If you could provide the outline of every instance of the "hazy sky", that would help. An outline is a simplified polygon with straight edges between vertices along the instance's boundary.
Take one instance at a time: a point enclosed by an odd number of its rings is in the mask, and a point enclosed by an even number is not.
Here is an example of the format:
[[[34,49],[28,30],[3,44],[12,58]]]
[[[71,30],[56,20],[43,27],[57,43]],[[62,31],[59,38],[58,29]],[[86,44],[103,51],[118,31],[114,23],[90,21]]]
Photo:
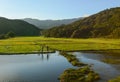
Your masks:
[[[29,18],[46,19],[60,19],[75,18],[79,17],[86,16],[97,13],[98,12],[105,9],[115,7],[120,7],[120,0],[0,0],[0,16],[14,19],[23,18]]]

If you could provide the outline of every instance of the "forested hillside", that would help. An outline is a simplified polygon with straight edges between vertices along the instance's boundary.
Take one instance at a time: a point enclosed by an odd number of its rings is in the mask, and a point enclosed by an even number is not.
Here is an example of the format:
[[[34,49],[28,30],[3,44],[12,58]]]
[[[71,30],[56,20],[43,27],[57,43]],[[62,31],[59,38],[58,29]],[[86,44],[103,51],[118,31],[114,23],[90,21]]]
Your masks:
[[[58,27],[54,27],[48,30],[43,31],[43,35],[47,37],[64,37],[71,38],[69,37],[74,38],[93,38],[91,37],[96,38],[102,37],[115,38],[120,38],[120,7],[115,8],[107,9],[98,13],[88,17],[81,20],[79,20],[73,23],[66,25],[62,25]]]
[[[16,36],[35,36],[40,34],[40,29],[39,29],[35,26],[24,21],[20,20],[11,20],[6,18],[0,17],[0,35],[3,34],[5,34],[9,32],[14,32]]]

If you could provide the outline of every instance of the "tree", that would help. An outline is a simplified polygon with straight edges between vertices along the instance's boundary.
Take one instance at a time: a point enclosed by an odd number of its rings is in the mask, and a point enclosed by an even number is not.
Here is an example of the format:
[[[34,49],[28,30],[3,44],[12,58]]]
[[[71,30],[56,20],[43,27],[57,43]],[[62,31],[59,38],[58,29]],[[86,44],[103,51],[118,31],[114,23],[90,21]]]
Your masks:
[[[15,37],[15,33],[11,31],[7,33],[6,36],[6,37],[10,38],[8,37]]]
[[[120,38],[120,28],[118,28],[114,30],[113,31],[111,34],[112,38]]]
[[[0,39],[5,39],[5,37],[6,39],[5,34],[1,34],[0,37]]]

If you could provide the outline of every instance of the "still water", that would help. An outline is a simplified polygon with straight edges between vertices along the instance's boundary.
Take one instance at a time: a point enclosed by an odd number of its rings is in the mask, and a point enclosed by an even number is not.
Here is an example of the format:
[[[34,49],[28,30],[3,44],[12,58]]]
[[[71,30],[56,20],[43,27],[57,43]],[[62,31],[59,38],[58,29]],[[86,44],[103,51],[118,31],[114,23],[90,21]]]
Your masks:
[[[0,55],[0,82],[59,82],[58,78],[61,73],[63,73],[64,70],[70,68],[74,68],[63,56],[59,55],[59,52],[55,52],[57,53],[41,54],[35,54],[23,55],[25,54],[17,55]],[[87,53],[75,52],[72,54],[75,54],[79,60],[85,63],[92,64],[94,64],[93,67],[94,70],[101,75],[102,79],[100,80],[103,82],[107,80],[115,77],[119,75],[120,75],[120,70],[118,70],[118,68],[120,65],[118,67],[110,64],[105,63],[99,60],[101,57],[101,55]]]
[[[116,60],[120,60],[120,55],[119,57],[113,56],[109,56],[109,54],[101,54],[91,53],[87,53],[76,52],[72,53],[75,54],[79,60],[80,61],[87,64],[92,65],[92,69],[98,73],[99,75],[100,73],[101,79],[101,80],[97,82],[106,82],[111,79],[116,78],[118,76],[120,76],[120,64],[112,64],[103,62],[103,59],[113,59],[113,61]]]
[[[38,54],[21,55],[0,55],[0,80],[1,80],[0,82],[15,82],[13,81],[18,82],[59,82],[58,78],[61,73],[66,69],[70,67],[74,67],[69,63],[68,63],[66,59],[62,56],[60,56],[58,52],[52,54],[52,53],[47,55],[47,54],[40,55]]]

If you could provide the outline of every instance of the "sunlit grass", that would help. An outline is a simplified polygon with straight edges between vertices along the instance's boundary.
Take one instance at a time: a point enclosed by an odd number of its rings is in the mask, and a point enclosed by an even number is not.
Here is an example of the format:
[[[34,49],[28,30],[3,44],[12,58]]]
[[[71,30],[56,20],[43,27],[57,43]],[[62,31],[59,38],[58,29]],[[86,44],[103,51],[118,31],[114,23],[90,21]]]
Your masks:
[[[120,49],[120,39],[101,39],[103,38],[96,39],[98,38],[94,39],[90,38],[91,39],[74,39],[58,38],[52,38],[36,37],[15,37],[17,38],[13,38],[4,40],[0,40],[0,53],[13,53],[26,52],[24,53],[31,52],[40,51],[41,49],[41,44],[46,44],[44,45],[48,46],[53,49],[60,50],[68,51],[81,50],[107,50],[116,49]]]

